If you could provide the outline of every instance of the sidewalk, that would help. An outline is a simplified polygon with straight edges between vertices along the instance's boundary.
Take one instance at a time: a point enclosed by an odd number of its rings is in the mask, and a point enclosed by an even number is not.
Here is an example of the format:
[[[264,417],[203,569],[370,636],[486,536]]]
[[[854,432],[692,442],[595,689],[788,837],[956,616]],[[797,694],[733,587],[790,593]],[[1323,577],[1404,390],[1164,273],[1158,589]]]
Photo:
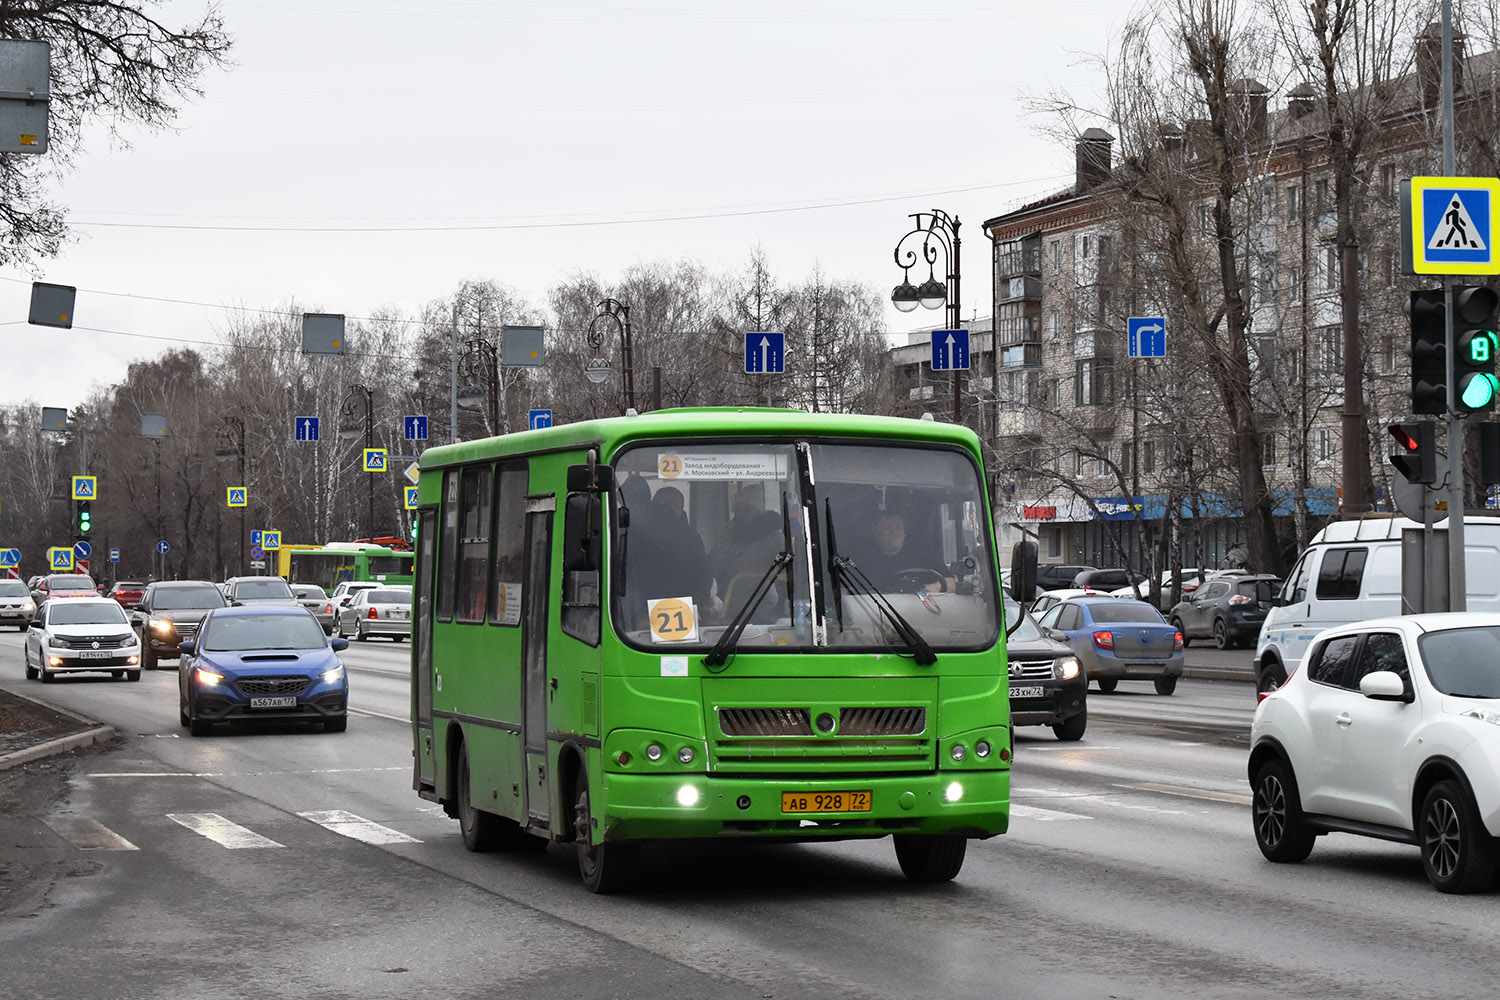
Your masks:
[[[0,688],[0,771],[39,758],[106,741],[114,736],[113,729],[72,713],[51,707],[14,692]]]

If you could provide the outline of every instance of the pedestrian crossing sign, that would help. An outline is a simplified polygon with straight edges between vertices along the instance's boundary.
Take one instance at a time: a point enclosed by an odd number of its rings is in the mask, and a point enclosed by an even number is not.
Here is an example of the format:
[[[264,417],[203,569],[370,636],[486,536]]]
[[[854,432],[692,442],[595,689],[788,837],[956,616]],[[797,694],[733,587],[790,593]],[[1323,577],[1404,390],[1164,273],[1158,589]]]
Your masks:
[[[62,547],[52,547],[48,549],[48,564],[53,572],[70,572],[74,569],[73,549],[69,546]]]
[[[387,470],[387,450],[382,448],[367,448],[363,450],[364,464],[364,471],[368,473],[383,472]]]
[[[97,497],[97,477],[84,475],[72,476],[72,499],[77,500],[90,500]]]
[[[1494,209],[1500,201],[1500,179],[1475,177],[1414,177],[1403,185],[1403,262],[1405,271],[1412,274],[1479,275],[1500,274],[1500,259],[1495,252]]]
[[[232,508],[239,507],[245,507],[248,505],[247,488],[242,486],[234,487],[235,486],[227,487],[227,506]]]
[[[419,505],[419,488],[415,486],[404,487],[404,503],[405,509],[412,510],[417,509]]]

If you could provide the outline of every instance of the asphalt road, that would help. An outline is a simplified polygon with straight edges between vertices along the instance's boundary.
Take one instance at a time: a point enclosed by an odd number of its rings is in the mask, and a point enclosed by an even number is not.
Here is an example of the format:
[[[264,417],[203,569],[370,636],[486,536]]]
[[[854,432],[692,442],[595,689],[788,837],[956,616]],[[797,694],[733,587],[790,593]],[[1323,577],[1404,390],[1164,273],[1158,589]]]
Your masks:
[[[580,885],[571,851],[556,846],[537,856],[473,855],[462,850],[455,823],[411,791],[404,644],[358,643],[348,652],[354,715],[344,735],[309,730],[233,731],[193,740],[177,725],[174,675],[155,672],[138,683],[73,680],[46,687],[20,680],[18,641],[0,635],[0,682],[112,724],[121,735],[115,745],[45,765],[28,765],[27,789],[0,811],[0,859],[13,877],[0,909],[4,992],[19,997],[367,997],[452,996],[841,998],[930,997],[1394,997],[1486,995],[1500,917],[1492,896],[1444,897],[1428,887],[1414,848],[1335,835],[1323,839],[1304,865],[1271,866],[1256,852],[1249,827],[1244,738],[1255,696],[1247,682],[1184,681],[1170,699],[1127,681],[1113,696],[1090,695],[1090,729],[1082,743],[1060,744],[1045,727],[1018,731],[1012,832],[974,845],[956,883],[917,887],[902,879],[888,840],[785,846],[746,842],[656,845],[646,854],[647,884],[631,897],[592,897]]]

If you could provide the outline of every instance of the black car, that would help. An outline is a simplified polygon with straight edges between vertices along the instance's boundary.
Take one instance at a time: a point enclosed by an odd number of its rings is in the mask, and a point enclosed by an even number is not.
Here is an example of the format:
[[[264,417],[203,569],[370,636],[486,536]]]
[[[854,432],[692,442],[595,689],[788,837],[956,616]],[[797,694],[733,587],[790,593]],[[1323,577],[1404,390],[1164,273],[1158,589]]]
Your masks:
[[[1255,641],[1266,618],[1268,607],[1257,602],[1257,584],[1268,583],[1270,592],[1278,591],[1282,582],[1270,574],[1223,574],[1209,579],[1171,610],[1170,621],[1182,634],[1185,647],[1195,638],[1212,638],[1219,649],[1247,645]]]
[[[1110,569],[1086,569],[1076,575],[1071,582],[1072,588],[1083,588],[1101,591],[1113,591],[1142,582],[1144,578],[1139,574],[1123,569],[1108,568]]]
[[[1007,628],[1013,628],[1006,641],[1010,694],[1011,721],[1013,725],[1050,725],[1059,740],[1075,741],[1083,737],[1087,723],[1086,698],[1087,678],[1079,660],[1067,644],[1048,636],[1031,616],[1022,612],[1016,604],[1007,601],[1005,608]]]
[[[272,604],[302,607],[286,580],[278,576],[243,576],[229,578],[224,585],[224,595],[229,605],[234,606],[246,604]]]
[[[179,655],[178,644],[194,638],[202,620],[209,610],[225,606],[225,600],[217,587],[209,581],[157,581],[148,584],[143,595],[131,615],[132,624],[141,632],[141,660],[143,669],[156,669],[159,659],[177,659]]]
[[[1093,566],[1069,564],[1037,564],[1037,588],[1042,591],[1071,588],[1076,577],[1082,572],[1094,570]]]

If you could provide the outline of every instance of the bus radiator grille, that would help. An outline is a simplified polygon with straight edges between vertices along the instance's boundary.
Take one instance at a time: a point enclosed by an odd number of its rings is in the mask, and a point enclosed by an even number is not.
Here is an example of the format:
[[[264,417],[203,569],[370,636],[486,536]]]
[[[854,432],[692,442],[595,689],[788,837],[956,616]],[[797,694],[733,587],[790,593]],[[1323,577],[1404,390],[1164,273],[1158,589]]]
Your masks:
[[[718,708],[718,714],[721,731],[727,736],[735,737],[752,736],[813,736],[809,710],[801,708]]]
[[[925,707],[897,708],[858,707],[841,709],[838,730],[840,736],[894,736],[921,735],[925,730]]]

